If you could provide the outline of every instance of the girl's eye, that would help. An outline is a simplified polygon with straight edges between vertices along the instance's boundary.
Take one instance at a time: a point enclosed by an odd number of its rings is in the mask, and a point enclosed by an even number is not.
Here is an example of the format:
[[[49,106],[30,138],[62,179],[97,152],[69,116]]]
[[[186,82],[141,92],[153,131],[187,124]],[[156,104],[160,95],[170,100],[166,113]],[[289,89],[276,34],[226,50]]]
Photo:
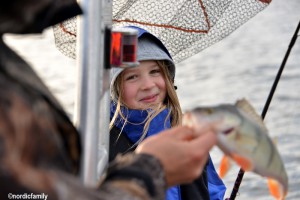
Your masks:
[[[160,74],[161,72],[161,70],[159,69],[154,69],[150,71],[150,74]]]
[[[126,77],[125,80],[132,80],[138,77],[136,76],[138,75],[130,75]]]

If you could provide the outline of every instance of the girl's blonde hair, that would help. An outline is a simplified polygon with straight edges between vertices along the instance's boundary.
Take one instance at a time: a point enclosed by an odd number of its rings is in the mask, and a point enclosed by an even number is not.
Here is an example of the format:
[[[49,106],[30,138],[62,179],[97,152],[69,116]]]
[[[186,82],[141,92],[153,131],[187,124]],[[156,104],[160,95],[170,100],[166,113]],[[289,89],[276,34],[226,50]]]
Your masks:
[[[152,119],[160,113],[163,109],[167,108],[169,109],[169,113],[166,120],[170,117],[171,121],[171,127],[173,127],[182,124],[182,112],[178,97],[176,93],[174,83],[174,79],[172,78],[168,69],[168,62],[164,61],[156,61],[161,71],[166,84],[167,95],[163,105],[158,105],[157,108],[152,110],[148,112],[148,116],[143,123],[145,122],[145,124],[142,136],[137,143],[138,143],[144,139],[149,128],[149,125]],[[114,123],[119,115],[125,121],[124,126],[126,123],[130,123],[124,115],[121,110],[121,106],[125,105],[122,98],[121,94],[122,94],[123,73],[121,73],[115,80],[111,90],[115,99],[116,106],[116,110],[112,119],[110,123],[110,129],[113,127]]]

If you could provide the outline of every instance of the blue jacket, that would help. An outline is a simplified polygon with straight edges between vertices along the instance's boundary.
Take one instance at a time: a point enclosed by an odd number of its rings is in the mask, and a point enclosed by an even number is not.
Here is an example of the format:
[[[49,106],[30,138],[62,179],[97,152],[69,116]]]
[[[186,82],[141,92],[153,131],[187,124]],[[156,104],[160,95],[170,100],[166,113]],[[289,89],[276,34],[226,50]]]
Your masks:
[[[167,190],[166,197],[167,200],[206,200],[210,199],[213,200],[223,200],[225,194],[226,188],[222,181],[219,177],[215,170],[214,166],[210,157],[209,158],[206,168],[201,176],[192,184],[183,185],[177,186],[172,187]],[[120,118],[117,118],[114,129],[111,130],[110,147],[110,161],[115,157],[117,153],[125,153],[133,149],[131,148],[133,144],[137,142],[142,134],[144,125],[143,121],[148,115],[147,111],[136,110],[132,110],[124,109],[123,112],[125,116],[128,116],[128,121],[131,122],[124,125],[124,120]],[[168,109],[165,109],[154,118],[151,122],[146,137],[156,134],[162,131],[171,127],[170,122],[170,118],[165,124],[165,119],[168,114]],[[115,107],[112,102],[111,107],[111,118],[115,111]],[[120,130],[123,132],[120,135]]]

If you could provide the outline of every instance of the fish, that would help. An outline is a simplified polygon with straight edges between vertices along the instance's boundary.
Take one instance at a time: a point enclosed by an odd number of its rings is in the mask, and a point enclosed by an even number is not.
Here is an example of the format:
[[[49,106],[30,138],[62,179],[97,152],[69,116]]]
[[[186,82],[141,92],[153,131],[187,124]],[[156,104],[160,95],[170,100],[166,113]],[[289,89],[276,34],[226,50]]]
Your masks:
[[[186,111],[183,117],[183,123],[184,125],[196,128],[208,123],[217,135],[217,145],[225,154],[220,164],[219,176],[223,178],[230,168],[230,160],[234,161],[245,171],[251,171],[268,179],[268,184],[271,195],[276,199],[285,199],[288,192],[288,176],[283,161],[275,144],[268,134],[268,131],[261,117],[256,112],[252,105],[244,98],[236,101],[236,104],[222,104],[213,106],[201,107],[197,107],[191,110]]]

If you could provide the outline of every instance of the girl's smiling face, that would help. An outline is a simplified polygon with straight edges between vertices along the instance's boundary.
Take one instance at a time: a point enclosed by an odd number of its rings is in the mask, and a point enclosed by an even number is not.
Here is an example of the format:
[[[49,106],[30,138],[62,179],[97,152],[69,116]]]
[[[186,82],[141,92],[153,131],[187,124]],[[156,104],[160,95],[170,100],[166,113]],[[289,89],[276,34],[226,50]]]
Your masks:
[[[163,104],[167,94],[166,89],[166,84],[161,70],[156,61],[140,61],[140,65],[137,67],[127,69],[122,72],[123,79],[122,88],[122,98],[124,103],[128,108],[133,109],[140,109],[142,110],[150,108],[155,108],[159,104]]]

